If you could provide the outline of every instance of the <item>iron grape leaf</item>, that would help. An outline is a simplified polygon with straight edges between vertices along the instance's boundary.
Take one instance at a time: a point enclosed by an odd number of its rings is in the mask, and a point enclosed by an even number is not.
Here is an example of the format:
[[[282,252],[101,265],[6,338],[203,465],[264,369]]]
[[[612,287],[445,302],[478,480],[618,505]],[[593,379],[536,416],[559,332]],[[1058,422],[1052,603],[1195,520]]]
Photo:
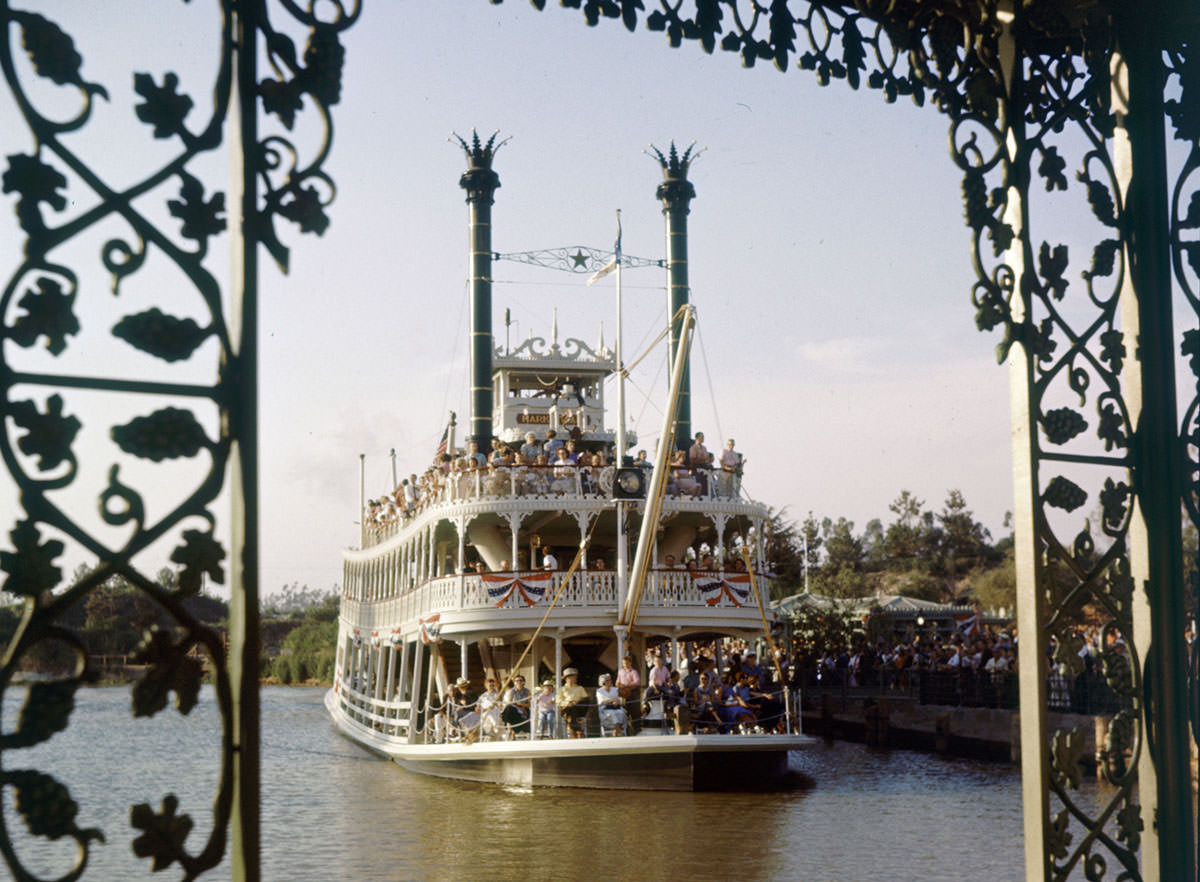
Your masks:
[[[184,121],[193,106],[193,101],[189,96],[179,94],[177,90],[179,79],[175,73],[169,72],[164,75],[162,86],[155,85],[152,77],[145,73],[137,73],[134,77],[134,91],[146,99],[135,107],[135,113],[140,120],[153,126],[153,138],[160,139],[185,132]]]
[[[225,558],[225,552],[220,543],[215,540],[211,531],[187,530],[183,534],[184,544],[174,550],[170,558],[173,563],[181,564],[184,568],[179,577],[180,591],[181,596],[191,596],[199,591],[203,574],[208,573],[215,583],[224,584],[224,573],[220,562]]]
[[[1064,245],[1058,245],[1051,249],[1048,242],[1042,242],[1039,251],[1039,270],[1050,289],[1055,300],[1061,301],[1065,294],[1068,284],[1063,275],[1069,265],[1068,248]]]
[[[111,333],[143,351],[169,362],[183,360],[191,356],[210,334],[210,330],[199,326],[195,321],[189,318],[181,319],[164,313],[156,307],[144,312],[124,317],[114,327]]]
[[[111,437],[125,452],[157,462],[167,459],[193,456],[202,448],[209,446],[209,440],[191,412],[171,407],[158,410],[149,416],[136,418],[124,425],[112,427]]]
[[[72,38],[53,22],[36,13],[16,12],[11,15],[20,24],[22,31],[22,46],[26,51],[37,74],[50,80],[59,85],[74,84],[90,94],[97,94],[106,99],[108,95],[105,89],[98,84],[85,82],[82,78],[80,71],[83,59],[75,48]]]
[[[1195,273],[1200,274],[1200,243],[1192,242],[1181,243],[1180,246],[1187,256],[1189,264]]]
[[[28,400],[15,402],[10,406],[10,414],[16,426],[27,431],[18,440],[18,447],[23,454],[38,457],[38,468],[45,472],[72,458],[70,447],[81,427],[80,421],[75,416],[63,417],[63,400],[56,393],[47,399],[46,412],[41,415],[33,402]]]
[[[1125,432],[1124,419],[1110,400],[1100,410],[1097,436],[1104,441],[1106,451],[1110,451],[1115,448],[1127,448],[1127,437]]]
[[[54,564],[54,559],[64,552],[64,544],[58,540],[52,540],[39,544],[40,532],[34,521],[24,519],[10,533],[15,552],[0,552],[0,569],[9,574],[0,589],[14,595],[36,598],[46,591],[55,587],[62,579],[62,570]]]
[[[74,696],[79,682],[72,680],[35,681],[29,687],[26,699],[19,716],[17,730],[10,735],[0,737],[0,748],[7,749],[28,747],[49,740],[55,733],[66,730],[70,715],[75,706]]]
[[[1111,477],[1106,479],[1105,484],[1099,495],[1105,525],[1112,529],[1117,529],[1124,521],[1127,509],[1126,502],[1130,494],[1130,487],[1124,482],[1115,483]]]
[[[1086,752],[1086,747],[1081,729],[1074,729],[1069,731],[1059,730],[1052,737],[1052,763],[1058,782],[1077,790],[1081,783],[1081,775],[1080,762]],[[1079,666],[1082,670],[1082,661]]]
[[[139,857],[152,859],[152,871],[159,871],[169,866],[175,861],[186,855],[184,846],[193,826],[193,821],[188,814],[176,815],[179,803],[175,794],[169,794],[162,800],[162,810],[156,814],[147,802],[131,807],[131,826],[144,832],[132,842],[133,852]]]
[[[1038,172],[1044,179],[1046,192],[1057,190],[1066,191],[1068,184],[1065,174],[1066,161],[1058,152],[1057,147],[1051,145],[1044,150],[1041,162],[1038,167]]]
[[[145,674],[132,688],[133,716],[138,717],[151,717],[167,707],[169,693],[174,692],[176,696],[176,708],[186,716],[196,705],[201,685],[202,669],[199,660],[189,656],[180,644],[173,643],[169,634],[153,626],[145,634],[134,655],[135,663],[150,665]]]
[[[1108,364],[1111,371],[1115,374],[1120,372],[1127,352],[1123,342],[1123,332],[1116,329],[1110,329],[1100,335],[1101,349],[1100,358]]]
[[[16,211],[22,229],[28,233],[44,231],[46,227],[40,212],[40,203],[47,203],[57,211],[62,211],[67,205],[66,197],[57,191],[67,185],[67,180],[57,169],[41,161],[40,157],[23,154],[7,155],[8,168],[0,179],[3,193],[16,192],[19,196]]]
[[[183,221],[181,235],[197,242],[202,250],[206,247],[208,237],[222,232],[225,228],[225,221],[222,216],[225,211],[224,193],[218,191],[210,200],[205,200],[203,186],[199,180],[187,173],[180,173],[182,182],[179,200],[169,200],[167,204],[171,215]]]
[[[1125,843],[1130,850],[1136,852],[1140,846],[1140,836],[1145,827],[1141,815],[1141,805],[1135,802],[1128,802],[1117,812],[1116,817],[1118,829],[1117,838]]]
[[[1193,329],[1189,329],[1183,333],[1181,345],[1181,355],[1190,356],[1189,361],[1189,366],[1194,376],[1200,377],[1200,333]]]
[[[23,295],[18,305],[25,311],[12,325],[11,338],[19,345],[26,348],[33,345],[39,337],[46,337],[46,348],[56,357],[66,349],[66,337],[77,335],[81,329],[73,310],[75,293],[65,293],[56,278],[40,277],[37,281],[37,291],[29,290]]]
[[[1200,227],[1200,190],[1192,193],[1187,212],[1184,218],[1180,221],[1179,225],[1181,228],[1188,229]]]
[[[259,92],[262,97],[263,109],[268,113],[274,114],[289,131],[294,127],[296,113],[303,107],[302,97],[303,90],[296,80],[283,81],[272,79],[265,79],[259,85]]]
[[[321,205],[320,197],[315,188],[306,187],[292,189],[292,199],[279,205],[278,212],[281,216],[298,224],[302,233],[315,232],[322,236],[330,222]]]
[[[1069,821],[1068,811],[1064,808],[1053,819],[1047,831],[1047,849],[1051,856],[1058,859],[1066,858],[1071,841],[1073,837],[1068,829]]]
[[[638,11],[644,11],[644,6],[642,0],[619,0],[622,21],[627,30],[632,33],[636,29]]]
[[[1052,659],[1054,665],[1064,667],[1072,677],[1077,676],[1085,670],[1085,664],[1079,653],[1083,646],[1083,638],[1073,631],[1068,631],[1064,633],[1056,633],[1057,640]]]

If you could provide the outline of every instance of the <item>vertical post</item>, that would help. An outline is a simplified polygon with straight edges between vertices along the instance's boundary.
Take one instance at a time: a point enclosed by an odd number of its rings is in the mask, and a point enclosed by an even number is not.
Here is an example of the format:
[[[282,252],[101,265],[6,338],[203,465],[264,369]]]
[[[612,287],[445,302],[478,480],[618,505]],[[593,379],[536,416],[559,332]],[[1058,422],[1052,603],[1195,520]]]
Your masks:
[[[425,652],[425,647],[421,642],[414,643],[415,651],[414,668],[409,691],[410,711],[409,709],[408,743],[415,743],[416,739],[419,720],[421,692],[420,687],[422,676],[422,668]]]
[[[655,192],[663,206],[663,213],[667,220],[667,252],[668,318],[671,324],[669,353],[673,359],[682,332],[683,324],[680,309],[689,302],[687,224],[691,198],[695,198],[695,189],[686,176],[693,158],[691,146],[680,157],[672,141],[667,157],[656,151],[665,178]],[[685,445],[690,442],[692,435],[690,400],[690,369],[685,361],[679,399],[675,437],[678,444]]]
[[[563,648],[562,646],[563,634],[562,628],[558,628],[555,635],[555,670],[554,674],[555,690],[555,707],[552,737],[559,738],[560,730],[560,716],[557,699],[562,679],[562,656]]]
[[[257,248],[259,239],[256,166],[253,159],[259,155],[257,120],[257,40],[260,10],[257,4],[234,5],[236,47],[233,58],[235,87],[231,92],[230,123],[233,148],[230,190],[231,276],[232,310],[237,350],[232,363],[222,367],[232,380],[234,439],[230,481],[232,504],[230,635],[230,675],[233,711],[233,784],[231,874],[234,882],[252,882],[259,879],[261,862],[258,673],[259,639],[258,457],[257,412]]]
[[[1015,571],[1018,597],[1017,617],[1022,649],[1019,679],[1025,864],[1026,880],[1050,880],[1048,785],[1049,759],[1046,732],[1046,636],[1042,625],[1046,618],[1045,601],[1040,585],[1041,571],[1038,556],[1038,512],[1040,499],[1034,393],[1036,378],[1035,354],[1025,345],[1026,335],[1019,335],[1008,356],[1014,492]],[[1032,324],[1030,292],[1023,280],[1033,263],[1024,234],[1028,227],[1028,169],[1018,167],[1008,180],[1007,207],[1003,221],[1013,229],[1014,243],[1003,259],[1013,272],[1012,320],[1015,327]],[[1014,32],[1014,3],[1005,2],[999,16],[1004,28],[998,40],[999,59],[1003,72],[1006,97],[1004,138],[1008,158],[1025,156],[1024,142],[1022,54]]]
[[[365,479],[365,454],[360,452],[360,510],[359,514],[360,522],[360,548],[366,548],[367,527],[366,516]]]
[[[469,169],[460,177],[460,185],[467,193],[467,201],[470,207],[470,279],[471,301],[470,354],[471,388],[470,439],[478,442],[479,450],[487,454],[491,448],[493,410],[492,357],[493,345],[491,287],[492,283],[491,212],[495,190],[500,187],[500,179],[491,166],[495,150],[494,136],[483,146],[475,134],[470,146],[460,138],[459,142],[466,154]]]
[[[1133,649],[1140,655],[1148,741],[1138,763],[1139,800],[1146,832],[1142,840],[1143,876],[1147,879],[1195,879],[1194,830],[1191,791],[1189,717],[1181,527],[1182,452],[1177,427],[1170,245],[1170,215],[1163,100],[1165,73],[1161,56],[1165,17],[1158,3],[1117,18],[1118,47],[1113,59],[1112,101],[1117,121],[1113,150],[1118,184],[1125,197],[1123,237],[1127,257],[1121,307],[1123,331],[1134,356],[1125,360],[1122,381],[1125,402],[1137,434],[1132,448],[1136,492],[1128,536],[1130,565],[1133,581]]]

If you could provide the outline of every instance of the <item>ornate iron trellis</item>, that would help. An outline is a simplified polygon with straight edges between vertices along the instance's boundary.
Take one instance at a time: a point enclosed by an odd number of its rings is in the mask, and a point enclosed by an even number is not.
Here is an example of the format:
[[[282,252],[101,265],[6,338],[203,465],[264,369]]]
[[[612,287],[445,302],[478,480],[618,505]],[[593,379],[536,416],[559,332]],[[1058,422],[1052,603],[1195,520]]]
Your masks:
[[[36,654],[60,668],[56,678],[29,685],[16,725],[0,733],[0,795],[14,804],[32,836],[75,842],[77,861],[64,880],[83,876],[91,847],[105,832],[77,825],[78,808],[66,786],[46,771],[18,767],[24,750],[47,741],[68,726],[78,687],[94,677],[83,641],[60,621],[114,576],[139,589],[173,625],[147,632],[138,655],[149,671],[131,692],[134,716],[150,716],[166,709],[172,691],[178,711],[187,715],[199,698],[202,652],[211,663],[221,718],[221,760],[211,833],[198,852],[185,842],[193,823],[174,795],[132,808],[133,850],[157,871],[176,863],[191,880],[222,861],[231,835],[234,879],[259,878],[257,534],[257,255],[260,244],[286,269],[288,251],[277,231],[277,221],[291,221],[304,233],[325,231],[334,184],[323,168],[332,138],[331,109],[339,100],[344,52],[340,36],[360,15],[357,0],[302,4],[280,0],[286,25],[275,28],[264,0],[224,0],[210,4],[214,55],[210,104],[181,90],[177,73],[133,71],[134,127],[169,146],[157,166],[119,184],[88,155],[82,133],[95,133],[98,104],[116,87],[91,80],[81,52],[100,36],[95,30],[73,37],[60,22],[0,0],[0,69],[27,127],[33,149],[7,154],[0,189],[13,202],[24,243],[0,294],[0,385],[4,398],[0,453],[20,495],[21,512],[7,537],[11,550],[0,552],[3,590],[24,598],[24,615],[0,659],[0,702],[24,663]],[[129,410],[129,419],[110,425],[111,458],[97,492],[100,522],[89,523],[78,503],[87,480],[74,448],[85,427],[78,416],[90,395],[104,397],[102,417]],[[192,615],[188,602],[206,578],[224,583],[226,558],[230,559],[231,629],[228,655],[219,635]],[[234,164],[228,192],[208,192],[198,165],[227,138]],[[191,465],[194,481],[182,498],[166,499],[155,472],[167,463]],[[125,376],[106,376],[109,361],[72,358],[76,344],[99,339],[123,351],[106,357],[130,366]],[[0,852],[11,877],[24,882],[40,878],[25,866],[5,822],[0,816]],[[300,113],[316,114],[324,135],[306,156],[290,139]],[[233,504],[228,520],[232,549],[223,547],[213,506],[229,472]],[[210,248],[224,237],[237,269],[227,285],[207,265]],[[156,288],[148,305],[138,283],[153,263],[173,274],[168,295]],[[179,568],[175,585],[147,575],[140,562],[166,552]],[[77,317],[105,301],[120,315],[110,333]],[[96,563],[66,580],[58,562],[69,546]],[[41,99],[73,93],[77,110],[65,120],[41,108]],[[260,109],[280,133],[260,134]],[[113,37],[130,44],[128,32],[112,28]],[[300,47],[288,30],[306,36]],[[99,290],[107,275],[112,293]]]
[[[1195,879],[1196,833],[1188,758],[1197,721],[1196,687],[1184,635],[1185,609],[1195,613],[1195,585],[1184,585],[1181,519],[1200,525],[1200,333],[1173,329],[1172,288],[1183,293],[1194,325],[1200,304],[1200,15],[1183,0],[1131,4],[1100,0],[863,0],[855,2],[724,0],[562,0],[562,6],[581,9],[591,26],[606,18],[664,33],[673,48],[687,40],[740,55],[745,67],[762,60],[813,71],[823,85],[837,79],[936,107],[950,118],[951,156],[963,175],[963,194],[977,280],[971,290],[978,328],[1002,333],[997,353],[1012,371],[1024,794],[1027,879],[1065,879],[1078,868],[1089,878],[1154,879]],[[1114,791],[1093,813],[1073,796],[1080,782],[1081,731],[1047,733],[1045,683],[1050,666],[1074,669],[1080,662],[1074,623],[1085,604],[1103,618],[1105,634],[1122,637],[1130,652],[1107,646],[1101,661],[1105,679],[1126,701],[1096,752]],[[1042,232],[1034,220],[1069,202],[1084,225]],[[1175,364],[1186,357],[1195,385],[1177,418]],[[1070,247],[1090,227],[1086,267],[1073,260]],[[1076,514],[1090,502],[1095,520]]]

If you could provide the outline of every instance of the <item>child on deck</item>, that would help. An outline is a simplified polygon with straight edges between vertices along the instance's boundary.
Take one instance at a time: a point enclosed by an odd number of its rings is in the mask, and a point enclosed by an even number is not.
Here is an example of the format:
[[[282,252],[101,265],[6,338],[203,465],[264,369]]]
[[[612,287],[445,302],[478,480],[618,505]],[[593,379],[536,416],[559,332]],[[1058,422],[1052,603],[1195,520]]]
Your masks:
[[[542,683],[541,690],[536,697],[536,705],[538,713],[538,720],[536,734],[537,738],[551,737],[553,731],[555,704],[554,683],[550,680],[546,680]]]

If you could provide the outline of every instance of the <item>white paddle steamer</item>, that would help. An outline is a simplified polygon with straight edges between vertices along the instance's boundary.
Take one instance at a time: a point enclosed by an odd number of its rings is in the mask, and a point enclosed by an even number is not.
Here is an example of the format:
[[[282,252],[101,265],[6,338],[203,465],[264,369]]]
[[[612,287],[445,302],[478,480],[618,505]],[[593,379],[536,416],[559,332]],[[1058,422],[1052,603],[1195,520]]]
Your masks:
[[[472,277],[472,427],[465,450],[455,449],[453,419],[445,437],[446,452],[415,501],[398,490],[394,515],[365,514],[362,547],[345,552],[335,685],[326,696],[327,707],[342,734],[416,773],[512,785],[686,790],[766,787],[787,777],[788,752],[805,744],[786,710],[780,732],[764,733],[757,727],[694,728],[655,700],[644,715],[640,696],[626,703],[634,719],[614,738],[593,705],[581,723],[587,737],[570,737],[557,709],[540,734],[536,696],[544,681],[558,695],[565,669],[577,669],[591,705],[599,675],[617,672],[624,655],[640,660],[652,645],[678,661],[699,643],[720,648],[723,637],[762,640],[769,616],[762,540],[769,511],[741,497],[739,470],[701,470],[693,477],[674,472],[660,452],[652,470],[605,460],[632,443],[623,426],[623,400],[615,428],[606,422],[605,383],[619,371],[620,352],[572,339],[530,339],[513,348],[492,345],[490,207],[498,179],[490,167],[495,143],[475,140],[465,148],[469,167],[461,180],[471,209]],[[668,277],[672,300],[672,389],[662,437],[690,439],[685,373],[694,312],[686,302],[687,154],[679,157],[672,146],[659,192],[668,218]],[[507,686],[520,674],[535,698],[527,727],[503,722],[499,706],[462,713],[450,696],[461,678],[479,690],[489,678]],[[552,435],[572,442],[581,462],[570,465],[532,462],[535,447],[544,450]],[[523,458],[480,466],[471,451],[490,451],[495,437]],[[713,558],[703,569],[672,566],[704,543]]]

